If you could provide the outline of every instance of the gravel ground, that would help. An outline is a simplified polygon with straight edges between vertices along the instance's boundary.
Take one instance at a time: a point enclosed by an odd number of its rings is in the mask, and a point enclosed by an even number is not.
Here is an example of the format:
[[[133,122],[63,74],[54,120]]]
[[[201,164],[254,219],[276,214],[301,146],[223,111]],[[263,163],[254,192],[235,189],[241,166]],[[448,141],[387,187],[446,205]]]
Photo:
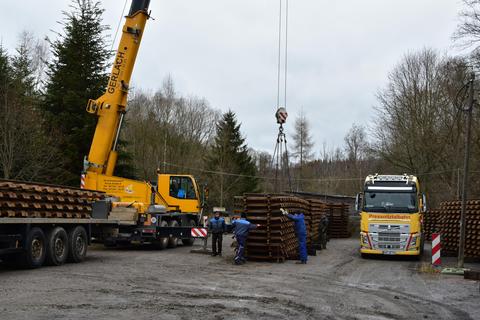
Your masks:
[[[479,284],[459,277],[420,272],[429,263],[394,259],[360,259],[357,250],[358,240],[353,239],[331,240],[327,250],[319,251],[317,256],[311,257],[307,265],[296,265],[293,260],[280,264],[251,262],[241,266],[231,265],[232,254],[226,240],[227,251],[222,258],[190,253],[190,246],[162,251],[146,249],[105,249],[98,245],[90,248],[87,260],[80,264],[69,264],[59,267],[46,267],[35,270],[9,270],[0,266],[0,319],[190,319],[194,318],[209,319],[480,319],[480,299]]]

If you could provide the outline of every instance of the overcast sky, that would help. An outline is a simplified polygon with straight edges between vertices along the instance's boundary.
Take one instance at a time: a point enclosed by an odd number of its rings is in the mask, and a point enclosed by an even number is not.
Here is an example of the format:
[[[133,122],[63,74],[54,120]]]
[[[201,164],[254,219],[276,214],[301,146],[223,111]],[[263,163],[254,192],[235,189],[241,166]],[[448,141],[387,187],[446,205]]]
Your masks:
[[[442,52],[452,52],[451,37],[458,22],[457,14],[462,7],[460,0],[289,0],[289,44],[287,108],[290,117],[286,126],[288,135],[292,133],[294,119],[302,108],[309,120],[317,155],[324,141],[330,146],[341,146],[345,135],[353,122],[366,125],[372,120],[373,107],[376,103],[375,93],[386,84],[388,73],[405,53],[428,47],[436,48]],[[275,122],[277,67],[278,0],[151,0],[152,15],[155,19],[148,22],[132,79],[135,87],[150,90],[158,89],[166,75],[172,74],[178,93],[206,98],[213,107],[223,110],[232,109],[237,115],[250,147],[263,150],[273,150],[278,127]],[[1,39],[4,46],[12,53],[20,32],[24,30],[32,31],[38,37],[55,37],[51,30],[60,31],[61,10],[68,10],[69,0],[28,0],[14,1],[0,0]],[[112,37],[123,8],[124,0],[103,0],[105,24],[110,25]]]

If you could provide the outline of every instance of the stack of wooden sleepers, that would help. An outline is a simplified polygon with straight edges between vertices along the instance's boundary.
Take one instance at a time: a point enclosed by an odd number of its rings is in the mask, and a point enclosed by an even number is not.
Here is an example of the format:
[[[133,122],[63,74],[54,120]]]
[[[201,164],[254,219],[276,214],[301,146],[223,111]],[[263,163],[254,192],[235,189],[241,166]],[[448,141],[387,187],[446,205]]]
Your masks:
[[[90,218],[92,210],[91,202],[104,198],[105,193],[75,188],[34,183],[13,181],[9,180],[0,180],[0,217],[39,218]]]
[[[327,210],[328,214],[329,222],[328,230],[329,238],[348,238],[352,235],[350,234],[349,217],[349,208],[347,204],[335,204],[331,203],[327,205]]]
[[[461,201],[449,201],[441,203],[441,204],[439,209],[434,213],[435,219],[435,228],[441,235],[442,255],[446,256],[450,255],[455,257],[458,253],[458,249],[460,233]],[[466,208],[466,228],[465,251],[465,257],[467,258],[480,259],[480,200],[468,200]]]
[[[304,213],[307,230],[311,224],[311,217],[309,211],[309,202],[305,200],[290,195],[276,194],[243,194],[245,195],[235,198],[237,212],[245,212],[248,220],[252,223],[262,225],[258,228],[251,231],[247,240],[246,251],[247,258],[251,260],[257,260],[278,262],[282,262],[288,259],[296,259],[298,256],[298,244],[295,233],[294,223],[281,214],[280,208],[284,208],[291,213],[295,213],[299,212]]]

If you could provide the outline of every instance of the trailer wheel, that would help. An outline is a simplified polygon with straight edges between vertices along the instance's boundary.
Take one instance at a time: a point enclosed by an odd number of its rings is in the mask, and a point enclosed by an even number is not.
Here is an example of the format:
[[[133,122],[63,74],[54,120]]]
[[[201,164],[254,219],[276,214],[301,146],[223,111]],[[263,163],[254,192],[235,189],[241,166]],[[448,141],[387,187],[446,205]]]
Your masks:
[[[45,235],[41,228],[37,227],[32,227],[27,235],[25,245],[25,252],[20,254],[17,256],[18,260],[17,261],[19,266],[25,268],[37,268],[43,265],[46,255],[46,240]]]
[[[51,265],[58,266],[63,264],[66,262],[68,255],[68,236],[64,228],[60,227],[56,227],[49,231],[47,236],[46,259],[46,264]]]
[[[178,241],[178,237],[170,237],[168,240],[168,247],[171,248],[175,248],[177,245]],[[169,227],[178,227],[179,225],[177,221],[175,220],[171,220],[169,224]]]
[[[182,239],[182,242],[184,246],[192,246],[194,244],[195,238],[189,238],[187,239]],[[196,226],[196,222],[192,219],[190,219],[187,225],[188,226],[194,227]]]
[[[164,237],[160,238],[153,243],[155,247],[156,248],[162,250],[167,248],[169,243],[169,238],[167,237]],[[167,227],[168,225],[167,221],[163,220],[160,224],[160,227]]]
[[[88,244],[87,233],[83,226],[77,226],[70,230],[68,234],[68,261],[76,263],[82,262],[85,258],[87,253]]]

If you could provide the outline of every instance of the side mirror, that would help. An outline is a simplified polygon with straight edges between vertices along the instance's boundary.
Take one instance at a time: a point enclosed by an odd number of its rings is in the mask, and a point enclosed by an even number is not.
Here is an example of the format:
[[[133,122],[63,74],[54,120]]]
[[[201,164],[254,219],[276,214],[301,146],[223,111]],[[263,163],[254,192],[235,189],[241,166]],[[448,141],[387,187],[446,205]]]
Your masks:
[[[427,207],[426,196],[425,194],[422,194],[422,208],[421,208],[424,213],[427,211]]]
[[[359,193],[356,195],[355,204],[355,211],[358,211],[356,212],[360,211],[361,194],[362,193]]]

